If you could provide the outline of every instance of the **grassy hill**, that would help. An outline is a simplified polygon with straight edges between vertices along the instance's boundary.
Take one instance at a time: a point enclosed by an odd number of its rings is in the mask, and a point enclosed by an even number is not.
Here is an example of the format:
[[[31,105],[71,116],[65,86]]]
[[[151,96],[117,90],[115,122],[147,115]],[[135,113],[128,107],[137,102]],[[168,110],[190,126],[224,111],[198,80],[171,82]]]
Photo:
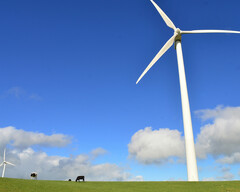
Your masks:
[[[85,182],[81,182],[57,181],[31,180],[20,179],[4,178],[0,178],[0,192],[80,192],[78,191],[85,192],[161,192],[196,192],[240,192],[240,181],[213,182]]]

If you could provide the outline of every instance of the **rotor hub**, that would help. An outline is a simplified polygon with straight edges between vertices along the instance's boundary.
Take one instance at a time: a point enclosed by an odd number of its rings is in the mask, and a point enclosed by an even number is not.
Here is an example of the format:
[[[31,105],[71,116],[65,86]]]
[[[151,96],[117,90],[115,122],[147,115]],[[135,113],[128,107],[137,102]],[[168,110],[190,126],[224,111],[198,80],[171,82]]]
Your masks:
[[[181,30],[178,28],[176,28],[175,33],[179,35],[181,34]]]
[[[177,36],[175,38],[175,43],[177,41],[181,41],[181,31],[178,27],[175,31],[175,33]]]

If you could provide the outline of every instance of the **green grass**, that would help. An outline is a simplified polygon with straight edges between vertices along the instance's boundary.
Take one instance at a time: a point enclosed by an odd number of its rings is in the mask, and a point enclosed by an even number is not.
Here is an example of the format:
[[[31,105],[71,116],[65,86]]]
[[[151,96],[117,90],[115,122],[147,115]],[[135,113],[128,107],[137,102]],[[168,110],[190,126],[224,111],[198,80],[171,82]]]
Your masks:
[[[4,178],[0,178],[0,192],[161,192],[201,192],[240,192],[240,181],[213,182],[85,182],[81,182],[55,181],[33,180],[16,179]]]

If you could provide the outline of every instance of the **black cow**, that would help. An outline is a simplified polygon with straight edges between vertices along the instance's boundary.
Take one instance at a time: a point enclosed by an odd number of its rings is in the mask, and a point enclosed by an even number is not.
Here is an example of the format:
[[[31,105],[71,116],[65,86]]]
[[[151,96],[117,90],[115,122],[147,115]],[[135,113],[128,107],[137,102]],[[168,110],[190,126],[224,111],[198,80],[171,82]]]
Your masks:
[[[30,176],[31,176],[31,179],[37,179],[37,173],[36,172],[32,172]]]
[[[35,173],[31,173],[31,177],[36,177],[38,175]]]
[[[83,183],[85,181],[85,177],[83,176],[77,176],[76,181],[75,179],[76,182],[82,180],[83,180]]]

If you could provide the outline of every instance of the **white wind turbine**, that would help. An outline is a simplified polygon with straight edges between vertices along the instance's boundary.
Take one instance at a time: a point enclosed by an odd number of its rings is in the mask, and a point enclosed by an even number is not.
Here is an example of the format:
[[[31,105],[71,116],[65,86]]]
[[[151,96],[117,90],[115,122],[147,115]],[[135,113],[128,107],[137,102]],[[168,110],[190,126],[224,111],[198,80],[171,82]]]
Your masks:
[[[14,166],[15,166],[15,165],[5,160],[5,156],[6,150],[5,148],[4,151],[3,161],[0,165],[0,167],[3,166],[2,178],[3,177],[4,177],[5,172],[5,168],[7,164]]]
[[[178,28],[176,28],[172,21],[168,17],[156,3],[152,0],[150,0],[157,10],[165,22],[167,26],[173,29],[174,33],[172,37],[168,40],[162,48],[157,54],[144,71],[139,78],[136,83],[136,85],[147,72],[158,60],[173,44],[175,41],[175,46],[177,54],[178,66],[180,86],[181,96],[182,107],[183,119],[185,139],[186,155],[187,165],[188,181],[198,181],[198,174],[196,156],[195,151],[193,134],[191,117],[190,110],[186,81],[184,65],[182,52],[181,41],[181,35],[184,34],[207,33],[240,33],[240,31],[220,30],[200,30],[182,31]]]

